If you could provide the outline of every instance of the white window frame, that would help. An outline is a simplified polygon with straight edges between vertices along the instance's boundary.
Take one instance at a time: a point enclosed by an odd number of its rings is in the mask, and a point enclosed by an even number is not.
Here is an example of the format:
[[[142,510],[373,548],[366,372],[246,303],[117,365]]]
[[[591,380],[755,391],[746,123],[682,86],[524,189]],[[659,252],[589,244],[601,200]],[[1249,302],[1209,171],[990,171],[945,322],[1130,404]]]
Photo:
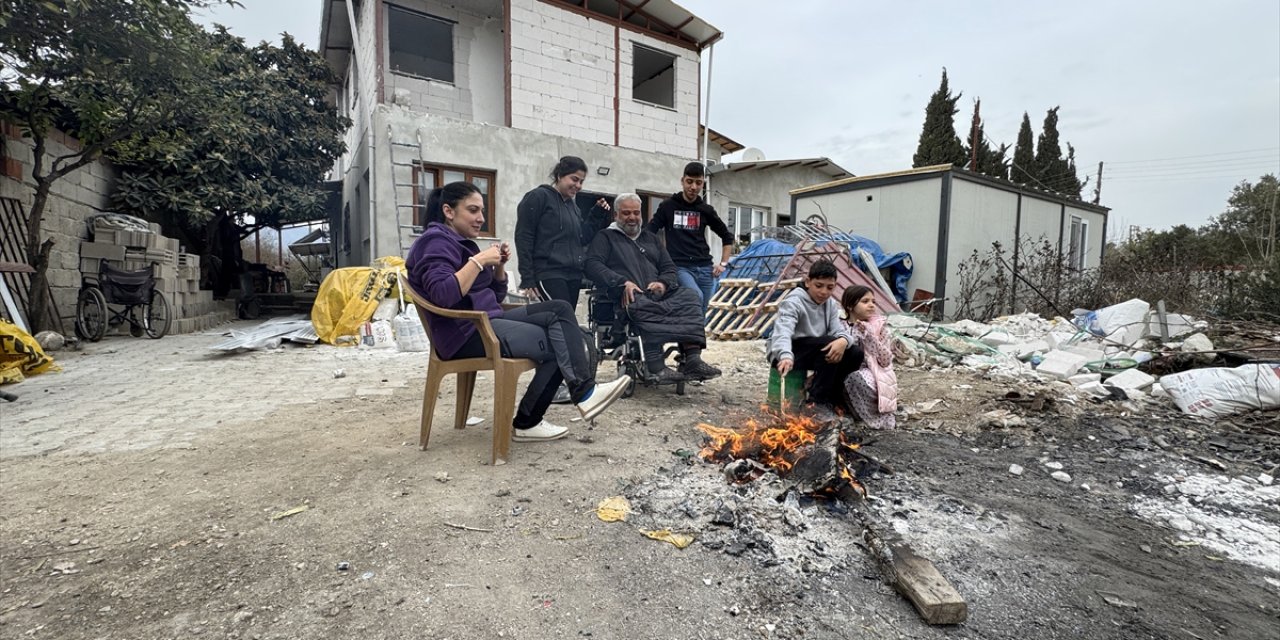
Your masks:
[[[1078,270],[1086,269],[1088,250],[1088,220],[1081,216],[1071,215],[1069,231],[1070,236],[1068,262],[1069,267]]]

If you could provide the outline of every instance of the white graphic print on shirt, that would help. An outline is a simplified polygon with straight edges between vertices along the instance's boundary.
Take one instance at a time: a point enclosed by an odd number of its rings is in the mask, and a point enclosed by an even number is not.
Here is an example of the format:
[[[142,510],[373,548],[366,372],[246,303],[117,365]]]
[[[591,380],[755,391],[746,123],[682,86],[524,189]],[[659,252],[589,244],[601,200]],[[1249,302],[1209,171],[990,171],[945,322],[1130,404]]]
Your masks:
[[[673,215],[673,228],[683,230],[692,230],[697,231],[700,227],[700,215],[698,211],[695,210],[691,211],[675,211]]]

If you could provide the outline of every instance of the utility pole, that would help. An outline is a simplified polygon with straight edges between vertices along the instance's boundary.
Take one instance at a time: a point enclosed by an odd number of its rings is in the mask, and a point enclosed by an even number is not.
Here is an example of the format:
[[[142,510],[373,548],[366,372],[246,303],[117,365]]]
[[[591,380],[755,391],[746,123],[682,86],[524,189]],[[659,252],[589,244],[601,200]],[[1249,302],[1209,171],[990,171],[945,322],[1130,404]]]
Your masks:
[[[1103,173],[1103,163],[1101,160],[1098,165],[1097,177],[1095,186],[1093,204],[1098,205],[1100,202],[1100,198]]]
[[[980,100],[975,100],[974,113],[971,126],[970,147],[970,158],[969,169],[974,172],[978,172],[977,153],[977,149],[982,140],[979,139],[980,117],[979,113],[980,109]]]

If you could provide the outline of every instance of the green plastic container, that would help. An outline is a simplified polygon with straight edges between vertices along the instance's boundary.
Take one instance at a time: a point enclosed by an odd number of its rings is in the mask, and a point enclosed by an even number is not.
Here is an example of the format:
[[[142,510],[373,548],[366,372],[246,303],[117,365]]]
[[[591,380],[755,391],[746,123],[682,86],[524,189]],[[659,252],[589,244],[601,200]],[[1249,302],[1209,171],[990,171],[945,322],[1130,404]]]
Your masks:
[[[807,372],[800,369],[792,369],[785,377],[785,399],[788,410],[800,408],[805,398],[805,387]],[[781,410],[780,402],[782,398],[782,377],[776,368],[771,367],[767,391],[767,404],[771,410],[777,411]]]

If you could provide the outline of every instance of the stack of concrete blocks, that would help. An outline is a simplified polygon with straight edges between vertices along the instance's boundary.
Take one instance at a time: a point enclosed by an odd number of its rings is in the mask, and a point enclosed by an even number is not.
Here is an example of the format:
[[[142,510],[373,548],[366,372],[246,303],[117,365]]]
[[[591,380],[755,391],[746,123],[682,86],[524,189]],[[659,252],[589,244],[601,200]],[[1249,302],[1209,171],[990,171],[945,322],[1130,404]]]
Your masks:
[[[100,262],[105,259],[112,267],[133,271],[154,268],[156,289],[164,295],[169,302],[172,321],[169,334],[189,333],[206,330],[234,319],[234,308],[223,302],[214,301],[211,291],[199,289],[200,272],[198,255],[181,253],[178,240],[162,236],[159,225],[152,223],[146,228],[107,218],[95,221],[93,241],[80,243],[81,273],[96,280],[100,271]]]

